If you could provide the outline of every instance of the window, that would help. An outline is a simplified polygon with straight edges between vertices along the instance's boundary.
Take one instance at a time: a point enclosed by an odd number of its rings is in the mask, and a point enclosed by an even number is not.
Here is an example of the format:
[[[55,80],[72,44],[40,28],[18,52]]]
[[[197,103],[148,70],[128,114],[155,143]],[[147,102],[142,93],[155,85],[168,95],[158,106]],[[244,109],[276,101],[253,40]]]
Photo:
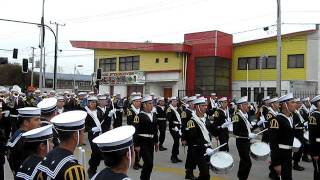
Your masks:
[[[259,64],[258,57],[240,57],[242,58],[238,58],[238,69],[241,70],[246,70],[247,68],[247,63],[248,65],[248,69],[251,70],[257,69],[259,68]]]
[[[164,62],[167,63],[168,63],[168,58],[164,58]]]
[[[276,69],[276,56],[268,56],[268,58],[266,60],[266,68],[269,69]]]
[[[116,71],[116,58],[101,58],[103,59],[99,59],[99,67],[102,68],[103,72]]]
[[[248,100],[250,103],[251,99],[251,88],[250,87],[248,88],[244,87],[242,88],[241,89],[241,97],[246,96],[248,96]]]
[[[257,69],[257,64],[258,66],[257,59],[256,57],[251,57],[249,58],[248,59],[248,68],[251,70]]]
[[[277,96],[276,92],[276,88],[274,87],[268,87],[267,90],[267,96],[273,97]]]
[[[124,71],[139,70],[139,66],[140,58],[139,56],[129,56],[125,57],[120,57],[119,60],[119,69],[120,71]]]
[[[246,70],[247,62],[247,58],[238,58],[238,69],[241,70]]]
[[[260,102],[262,100],[264,93],[264,89],[265,88],[261,87],[261,94],[259,90],[260,88],[259,87],[255,87],[254,90],[254,101],[256,102]]]
[[[288,55],[288,60],[287,67],[290,68],[304,68],[304,54],[297,54],[295,55]]]
[[[155,63],[159,63],[159,58],[156,58]]]

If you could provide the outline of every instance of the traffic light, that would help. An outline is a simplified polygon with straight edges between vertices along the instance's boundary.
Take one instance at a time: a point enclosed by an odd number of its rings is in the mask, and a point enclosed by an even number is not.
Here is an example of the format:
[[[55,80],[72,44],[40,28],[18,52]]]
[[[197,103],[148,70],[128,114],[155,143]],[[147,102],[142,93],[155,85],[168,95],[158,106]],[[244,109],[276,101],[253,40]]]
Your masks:
[[[18,58],[18,49],[14,48],[13,51],[13,58],[16,59]]]
[[[22,72],[24,73],[28,73],[28,59],[23,59],[22,66]]]
[[[100,80],[101,80],[102,73],[102,69],[100,68],[98,69],[97,70],[97,78],[95,79]]]

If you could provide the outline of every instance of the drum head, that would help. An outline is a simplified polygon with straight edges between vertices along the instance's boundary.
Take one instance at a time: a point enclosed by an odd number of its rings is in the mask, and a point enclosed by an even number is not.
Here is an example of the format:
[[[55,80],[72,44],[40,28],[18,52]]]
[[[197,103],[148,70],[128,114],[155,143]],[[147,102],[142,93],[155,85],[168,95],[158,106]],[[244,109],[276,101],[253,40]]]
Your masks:
[[[255,142],[257,143],[253,143],[250,147],[251,152],[255,154],[255,155],[260,157],[261,156],[265,156],[269,154],[270,153],[270,149],[269,145],[263,142]]]
[[[214,154],[210,157],[210,162],[213,167],[220,169],[228,168],[232,166],[233,166],[233,160],[232,156],[228,153],[224,152],[218,152]]]

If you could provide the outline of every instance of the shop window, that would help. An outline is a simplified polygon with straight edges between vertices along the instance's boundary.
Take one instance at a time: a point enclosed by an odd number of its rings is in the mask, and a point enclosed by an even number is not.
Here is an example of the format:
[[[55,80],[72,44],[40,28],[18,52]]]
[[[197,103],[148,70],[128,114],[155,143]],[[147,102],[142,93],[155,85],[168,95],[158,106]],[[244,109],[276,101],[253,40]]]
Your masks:
[[[242,87],[241,90],[241,97],[246,96],[248,97],[248,102],[252,101],[251,100],[251,88],[249,87],[250,88]]]
[[[159,58],[156,58],[155,63],[159,63]]]
[[[103,59],[99,59],[99,67],[105,72],[116,71],[116,58],[101,58]]]
[[[274,87],[268,87],[267,90],[267,96],[273,97],[277,96],[276,93],[276,88]]]
[[[125,57],[120,57],[119,60],[119,69],[120,71],[124,71],[139,70],[140,56],[129,56]]]
[[[269,69],[276,69],[276,56],[268,56],[268,58],[266,60],[266,68]]]
[[[287,67],[290,68],[304,68],[304,54],[297,54],[295,55],[288,55],[288,60]]]
[[[247,66],[247,58],[238,58],[238,69],[241,70],[246,70]]]
[[[164,58],[164,62],[167,63],[168,63],[168,58]]]

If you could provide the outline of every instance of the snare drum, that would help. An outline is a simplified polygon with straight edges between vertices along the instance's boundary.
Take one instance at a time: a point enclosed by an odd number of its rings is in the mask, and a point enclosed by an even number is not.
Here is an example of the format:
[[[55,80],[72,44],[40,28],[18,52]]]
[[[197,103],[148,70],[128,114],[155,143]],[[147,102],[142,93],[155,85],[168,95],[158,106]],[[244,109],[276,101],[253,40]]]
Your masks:
[[[309,131],[304,132],[304,135],[303,135],[305,139],[305,140],[309,141]]]
[[[252,158],[259,161],[263,161],[267,159],[269,156],[270,152],[270,148],[268,144],[263,142],[256,142],[252,144],[251,143],[250,150],[250,154]]]
[[[301,142],[295,137],[294,138],[292,149],[293,152],[298,152],[301,146]]]
[[[220,151],[214,154],[210,157],[210,163],[212,171],[213,171],[217,174],[226,174],[232,169],[234,165],[234,161],[232,156],[229,153]]]
[[[233,124],[230,124],[228,127],[228,131],[231,132],[233,132]]]

